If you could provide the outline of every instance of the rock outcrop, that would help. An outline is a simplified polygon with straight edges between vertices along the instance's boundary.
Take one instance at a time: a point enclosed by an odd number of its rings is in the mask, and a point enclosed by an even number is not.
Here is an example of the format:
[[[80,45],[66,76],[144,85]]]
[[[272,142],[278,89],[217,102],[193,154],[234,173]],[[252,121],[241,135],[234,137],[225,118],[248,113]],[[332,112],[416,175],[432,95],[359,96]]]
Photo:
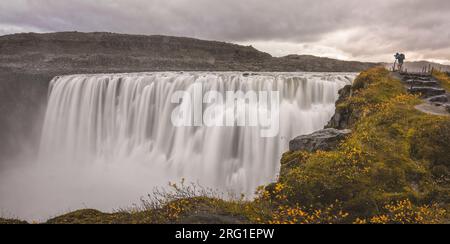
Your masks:
[[[300,136],[290,141],[289,146],[289,151],[304,151],[313,152],[318,150],[327,151],[335,149],[342,140],[346,138],[352,131],[348,129],[342,130],[331,128],[327,128],[329,129],[324,129],[313,133],[309,135]]]
[[[348,108],[337,106],[341,103],[346,99],[351,96],[352,92],[352,85],[347,85],[339,91],[339,98],[336,103],[336,108],[335,113],[325,128],[345,129],[349,127],[349,122],[351,114],[351,110],[350,112]]]
[[[337,103],[339,103],[343,101],[345,99],[351,96],[352,90],[352,85],[347,85],[345,86],[341,89],[338,91],[339,97],[337,101]]]
[[[352,132],[349,129],[350,117],[352,112],[345,106],[338,106],[342,103],[352,95],[352,85],[347,85],[338,91],[339,97],[336,103],[336,108],[335,113],[325,128],[325,129],[317,131],[309,135],[303,135],[296,138],[290,141],[289,146],[289,151],[304,151],[313,152],[319,150],[325,151],[334,150],[338,145],[344,138]]]

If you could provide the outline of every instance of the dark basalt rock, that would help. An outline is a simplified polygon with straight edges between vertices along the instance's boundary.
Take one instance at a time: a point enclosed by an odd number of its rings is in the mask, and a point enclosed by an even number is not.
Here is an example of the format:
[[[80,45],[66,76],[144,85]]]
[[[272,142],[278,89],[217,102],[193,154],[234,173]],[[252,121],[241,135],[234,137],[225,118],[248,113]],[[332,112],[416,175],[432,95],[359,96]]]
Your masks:
[[[403,80],[413,79],[418,80],[425,80],[423,81],[431,80],[431,75],[427,74],[400,74],[403,76]]]
[[[412,86],[430,87],[439,87],[439,83],[437,81],[427,80],[426,81],[424,80],[410,79],[405,81],[405,84]]]
[[[336,103],[336,108],[335,113],[327,125],[326,128],[330,128],[343,129],[347,128],[350,118],[351,113],[348,109],[344,108],[339,108],[337,105],[341,103],[346,99],[351,96],[352,92],[352,85],[346,85],[345,87],[340,90],[339,91],[339,98]]]
[[[333,116],[327,125],[326,128],[333,128],[340,129],[344,129],[349,127],[349,123],[351,114],[351,111],[347,108],[337,108],[334,115]]]
[[[346,85],[346,86],[339,90],[338,95],[339,93],[339,98],[337,102],[341,102],[344,99],[350,96],[351,96],[352,89],[352,85]]]
[[[422,98],[427,98],[431,97],[445,94],[446,92],[445,90],[441,88],[427,87],[412,87],[408,89],[409,92],[413,94],[421,94]]]
[[[428,101],[433,103],[437,102],[438,103],[447,103],[449,100],[447,95],[438,95],[440,96],[435,96],[428,98]]]
[[[326,129],[322,130],[312,133],[314,134],[300,136],[289,142],[289,151],[304,151],[313,152],[319,150],[325,151],[329,151],[335,149],[338,145],[341,140],[345,139],[345,137],[351,133],[351,130],[345,129],[347,130],[339,130],[331,128]]]

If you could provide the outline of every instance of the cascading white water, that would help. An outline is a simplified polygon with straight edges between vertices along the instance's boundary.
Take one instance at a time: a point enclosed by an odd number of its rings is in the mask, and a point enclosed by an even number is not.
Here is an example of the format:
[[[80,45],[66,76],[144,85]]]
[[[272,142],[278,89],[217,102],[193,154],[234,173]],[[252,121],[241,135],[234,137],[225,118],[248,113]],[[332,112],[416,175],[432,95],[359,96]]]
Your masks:
[[[355,74],[348,73],[265,73],[249,76],[238,73],[165,72],[161,73],[104,74],[60,76],[53,79],[50,84],[48,105],[42,135],[39,164],[40,174],[51,182],[44,186],[52,189],[44,196],[52,195],[53,205],[59,202],[60,211],[70,208],[91,207],[107,210],[125,205],[147,194],[156,186],[166,186],[169,181],[176,182],[183,178],[187,181],[220,190],[251,195],[257,187],[275,180],[278,173],[281,154],[287,150],[289,140],[298,135],[309,133],[322,128],[334,113],[334,104],[338,96],[338,90],[353,81]],[[228,91],[279,91],[280,103],[279,134],[272,138],[261,138],[258,127],[251,126],[211,127],[204,126],[174,127],[170,118],[177,104],[171,103],[172,94],[183,89],[194,96],[200,96],[209,91],[216,91],[224,95]],[[193,86],[200,83],[203,87],[203,94],[197,94]]]

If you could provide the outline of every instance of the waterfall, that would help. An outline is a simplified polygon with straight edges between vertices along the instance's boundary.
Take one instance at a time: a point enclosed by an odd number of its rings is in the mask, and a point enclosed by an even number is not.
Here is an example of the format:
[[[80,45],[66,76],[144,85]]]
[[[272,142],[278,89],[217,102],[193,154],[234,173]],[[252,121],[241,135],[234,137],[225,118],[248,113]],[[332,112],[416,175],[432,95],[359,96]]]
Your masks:
[[[144,196],[151,193],[154,187],[167,187],[169,182],[178,182],[182,179],[224,192],[243,193],[251,197],[257,187],[275,181],[279,171],[281,154],[288,150],[288,141],[299,135],[309,133],[322,128],[332,116],[339,89],[353,80],[356,74],[350,73],[272,73],[248,74],[232,72],[215,73],[211,72],[163,72],[157,73],[74,75],[56,77],[51,81],[38,158],[32,158],[0,172],[0,214],[31,220],[44,220],[49,217],[83,208],[93,208],[105,211],[131,206]],[[209,126],[200,123],[193,126],[174,126],[171,119],[176,108],[183,107],[189,100],[173,103],[174,94],[181,91],[188,94],[203,106],[202,100],[208,92],[215,91],[217,96],[233,92],[251,92],[278,91],[278,133],[270,137],[261,137],[261,125],[253,126]],[[202,107],[202,113],[211,108],[230,108],[212,103]],[[202,88],[200,92],[196,89],[200,84]]]
[[[165,184],[170,179],[175,180],[183,178],[206,186],[223,190],[249,194],[253,193],[258,186],[268,183],[276,178],[278,171],[281,154],[287,150],[289,140],[298,135],[309,133],[322,128],[332,116],[338,90],[353,80],[354,74],[274,73],[267,73],[256,75],[244,75],[240,73],[142,73],[120,74],[76,75],[56,77],[50,82],[49,99],[42,136],[40,156],[49,161],[64,164],[79,164],[85,166],[94,162],[125,168],[137,164],[142,164],[149,170],[164,178],[165,182],[155,182],[151,179],[141,184]],[[171,115],[176,105],[169,100],[175,91],[189,91],[194,96],[199,96],[212,90],[225,95],[227,91],[280,91],[280,122],[278,135],[272,138],[260,138],[257,127],[252,126],[212,127],[200,126],[174,127],[171,122]],[[194,94],[193,84],[202,84],[204,90],[202,94]]]

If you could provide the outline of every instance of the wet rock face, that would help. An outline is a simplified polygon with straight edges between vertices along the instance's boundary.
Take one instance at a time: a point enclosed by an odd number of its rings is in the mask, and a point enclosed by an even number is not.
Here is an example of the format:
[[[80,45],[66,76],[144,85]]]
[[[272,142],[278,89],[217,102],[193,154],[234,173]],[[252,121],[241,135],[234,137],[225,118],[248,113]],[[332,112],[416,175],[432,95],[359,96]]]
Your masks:
[[[339,93],[339,98],[337,102],[340,102],[351,95],[352,89],[352,85],[346,85],[346,86],[339,90],[338,95]]]
[[[320,150],[325,151],[329,151],[335,149],[342,140],[346,138],[351,132],[351,130],[345,129],[346,130],[341,130],[330,128],[322,130],[313,133],[309,135],[300,136],[289,142],[289,151],[303,151],[314,152]]]
[[[348,128],[350,119],[351,113],[347,108],[341,108],[337,107],[335,111],[335,113],[327,125],[326,128],[330,128],[343,129]],[[335,105],[339,104],[346,99],[351,96],[352,90],[352,85],[347,85],[339,91],[339,98]]]
[[[327,125],[326,128],[333,128],[340,129],[344,129],[349,127],[349,123],[351,114],[351,112],[349,109],[345,108],[337,108],[334,115],[333,116]]]
[[[39,141],[42,118],[45,111],[45,107],[48,91],[48,84],[52,78],[52,74],[31,74],[24,72],[14,72],[0,68],[0,169],[12,160],[8,160],[17,156],[25,146],[30,146],[37,145]]]

